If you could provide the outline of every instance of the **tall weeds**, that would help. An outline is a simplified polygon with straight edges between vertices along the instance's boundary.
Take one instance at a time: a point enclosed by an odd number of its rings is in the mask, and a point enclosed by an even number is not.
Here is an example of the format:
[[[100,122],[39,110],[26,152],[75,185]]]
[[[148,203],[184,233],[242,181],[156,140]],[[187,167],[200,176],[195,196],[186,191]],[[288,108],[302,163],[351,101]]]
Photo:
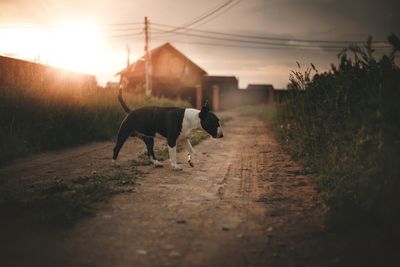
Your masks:
[[[390,54],[377,59],[373,55],[374,50],[369,39],[365,47],[352,46],[343,50],[339,55],[340,62],[337,66],[333,65],[329,72],[319,73],[313,66],[304,72],[294,71],[291,76],[290,93],[288,99],[278,108],[277,119],[279,123],[277,127],[281,140],[294,156],[306,163],[319,175],[319,188],[326,193],[328,203],[332,211],[333,219],[341,225],[370,222],[385,227],[399,233],[400,213],[400,107],[400,70],[396,62],[400,48],[400,41],[394,34],[387,39],[393,48]]]

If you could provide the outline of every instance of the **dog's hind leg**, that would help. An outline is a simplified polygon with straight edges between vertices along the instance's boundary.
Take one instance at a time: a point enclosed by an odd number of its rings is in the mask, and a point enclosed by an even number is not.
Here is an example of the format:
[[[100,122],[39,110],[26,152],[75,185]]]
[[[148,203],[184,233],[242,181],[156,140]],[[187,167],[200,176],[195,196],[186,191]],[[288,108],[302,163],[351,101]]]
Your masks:
[[[149,159],[151,160],[155,167],[163,167],[163,164],[156,159],[154,152],[154,138],[152,137],[146,137],[148,136],[142,138],[142,139],[145,143],[147,148],[148,154]]]

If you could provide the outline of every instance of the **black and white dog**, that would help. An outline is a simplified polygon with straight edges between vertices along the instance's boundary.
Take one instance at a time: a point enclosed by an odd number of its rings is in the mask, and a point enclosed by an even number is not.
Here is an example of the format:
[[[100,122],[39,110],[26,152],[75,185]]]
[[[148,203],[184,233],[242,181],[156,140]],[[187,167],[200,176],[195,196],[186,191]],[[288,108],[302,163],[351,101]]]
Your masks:
[[[130,110],[125,103],[122,97],[122,90],[120,90],[118,97],[119,102],[128,114],[121,123],[118,134],[116,144],[113,150],[113,164],[117,158],[120,150],[126,140],[130,136],[138,137],[143,140],[147,147],[148,155],[150,159],[156,167],[163,165],[155,157],[153,148],[155,135],[159,134],[167,139],[167,143],[169,152],[169,156],[173,170],[182,170],[181,166],[177,164],[176,151],[177,140],[181,140],[185,142],[188,153],[188,162],[193,168],[193,162],[194,150],[190,142],[189,137],[192,130],[200,126],[209,134],[214,138],[223,138],[223,133],[217,116],[209,110],[209,106],[207,101],[201,110],[190,108],[164,107],[145,107],[134,110]]]

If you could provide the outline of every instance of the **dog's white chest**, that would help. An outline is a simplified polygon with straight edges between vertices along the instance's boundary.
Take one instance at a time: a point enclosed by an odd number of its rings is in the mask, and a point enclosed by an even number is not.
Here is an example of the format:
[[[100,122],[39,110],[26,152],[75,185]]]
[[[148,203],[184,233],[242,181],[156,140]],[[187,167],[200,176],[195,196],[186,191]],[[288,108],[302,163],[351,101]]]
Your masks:
[[[199,111],[195,109],[187,108],[186,110],[185,108],[184,119],[183,117],[181,132],[178,138],[179,139],[184,139],[188,138],[192,130],[198,127],[199,127],[199,119],[198,115]]]

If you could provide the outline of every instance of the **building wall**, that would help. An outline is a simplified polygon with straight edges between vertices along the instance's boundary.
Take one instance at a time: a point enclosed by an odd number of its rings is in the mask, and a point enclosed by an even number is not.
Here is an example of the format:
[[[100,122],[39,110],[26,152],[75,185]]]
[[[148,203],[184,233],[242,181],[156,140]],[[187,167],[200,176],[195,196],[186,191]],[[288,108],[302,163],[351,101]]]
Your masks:
[[[221,100],[220,107],[222,110],[234,108],[240,106],[246,105],[250,105],[267,104],[268,102],[268,90],[259,90],[237,89],[234,90],[225,90],[221,92],[220,98]]]
[[[226,97],[225,98],[226,92],[233,92],[237,91],[238,85],[238,81],[236,77],[230,76],[225,77],[223,76],[204,76],[202,81],[203,101],[208,100],[212,110],[216,110],[215,111],[223,109],[227,109],[227,102],[225,101]]]
[[[238,81],[236,77],[232,76],[204,76],[203,81],[203,99],[208,100],[211,105],[211,108],[216,111],[230,109],[240,106],[247,105],[266,104],[274,102],[274,91],[272,85],[263,85],[251,86],[247,89],[238,89]]]
[[[192,87],[198,84],[200,84],[202,75],[192,66],[188,62],[188,61],[172,52],[173,51],[166,51],[159,56],[159,57],[154,59],[152,63],[153,67],[153,76],[159,79],[163,79],[172,83],[178,83],[179,86],[184,87]]]

